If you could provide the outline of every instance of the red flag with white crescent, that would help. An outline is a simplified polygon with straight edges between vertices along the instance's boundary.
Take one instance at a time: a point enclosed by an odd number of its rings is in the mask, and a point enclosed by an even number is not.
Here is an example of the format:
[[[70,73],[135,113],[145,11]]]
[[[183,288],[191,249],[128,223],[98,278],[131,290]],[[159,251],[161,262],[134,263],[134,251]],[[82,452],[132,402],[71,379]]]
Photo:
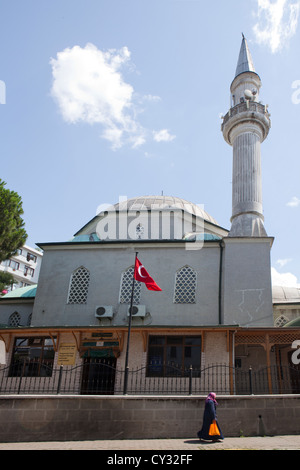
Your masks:
[[[145,268],[136,256],[134,275],[134,279],[145,284],[148,290],[157,291],[162,291],[162,290],[148,273]]]

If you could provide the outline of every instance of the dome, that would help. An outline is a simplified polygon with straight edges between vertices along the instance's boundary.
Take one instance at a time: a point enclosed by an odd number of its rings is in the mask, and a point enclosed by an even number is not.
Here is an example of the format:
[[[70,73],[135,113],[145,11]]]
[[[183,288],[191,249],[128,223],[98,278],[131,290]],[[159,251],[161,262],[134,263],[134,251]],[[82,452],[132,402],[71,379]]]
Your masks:
[[[96,216],[76,233],[71,241],[78,242],[94,242],[106,240],[125,240],[132,239],[156,240],[161,239],[169,240],[181,239],[192,240],[198,232],[203,237],[203,232],[216,235],[219,238],[227,235],[227,230],[223,229],[214,218],[207,213],[201,206],[177,197],[160,195],[162,196],[143,196],[122,200],[115,204],[100,206]],[[207,236],[202,239],[206,241],[210,241]],[[171,217],[163,217],[170,215]]]
[[[199,206],[186,200],[177,197],[171,196],[139,196],[141,197],[132,198],[121,202],[114,205],[113,207],[115,211],[125,211],[132,210],[136,211],[163,210],[183,210],[216,225],[219,225],[217,221]]]
[[[276,304],[296,303],[300,303],[300,288],[296,287],[280,286],[274,286],[273,285],[272,290],[273,303]]]

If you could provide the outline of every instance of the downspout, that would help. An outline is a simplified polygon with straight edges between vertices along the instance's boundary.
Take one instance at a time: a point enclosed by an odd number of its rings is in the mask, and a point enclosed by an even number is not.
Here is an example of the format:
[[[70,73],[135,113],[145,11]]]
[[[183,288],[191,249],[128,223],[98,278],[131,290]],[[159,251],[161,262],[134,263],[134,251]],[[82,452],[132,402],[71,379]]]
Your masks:
[[[221,241],[219,242],[220,252],[219,271],[219,285],[218,304],[218,313],[219,325],[223,324],[222,323],[222,280],[223,260],[223,241]]]
[[[235,394],[236,392],[236,384],[235,369],[236,371],[235,364],[235,336],[237,332],[237,330],[236,330],[232,332],[232,355],[231,360],[230,369],[232,372],[232,379],[231,390],[231,394]]]

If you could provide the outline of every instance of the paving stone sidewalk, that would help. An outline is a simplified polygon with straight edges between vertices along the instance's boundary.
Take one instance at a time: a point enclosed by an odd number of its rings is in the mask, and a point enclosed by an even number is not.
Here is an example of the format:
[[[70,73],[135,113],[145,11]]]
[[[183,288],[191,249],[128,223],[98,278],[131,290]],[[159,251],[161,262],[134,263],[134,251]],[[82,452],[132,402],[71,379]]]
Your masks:
[[[104,451],[117,450],[122,451],[126,450],[141,451],[145,450],[156,451],[183,451],[186,453],[189,451],[214,450],[300,450],[300,434],[294,436],[250,437],[242,437],[236,438],[232,437],[226,438],[222,441],[213,443],[200,441],[196,438],[184,439],[165,439],[131,440],[108,440],[86,441],[50,442],[34,442],[12,443],[0,443],[0,451],[5,450],[106,450]]]

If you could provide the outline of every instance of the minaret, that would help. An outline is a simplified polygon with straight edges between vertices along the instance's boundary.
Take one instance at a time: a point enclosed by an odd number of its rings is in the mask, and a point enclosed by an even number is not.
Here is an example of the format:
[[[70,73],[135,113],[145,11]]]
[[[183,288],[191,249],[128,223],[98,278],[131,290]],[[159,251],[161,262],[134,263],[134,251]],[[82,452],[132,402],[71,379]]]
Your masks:
[[[255,70],[246,40],[243,35],[241,47],[234,79],[231,85],[231,96],[232,104],[230,110],[224,118],[222,126],[223,136],[227,143],[233,147],[232,206],[231,228],[228,236],[223,238],[222,262],[223,272],[221,322],[228,325],[251,326],[270,326],[274,325],[273,316],[270,255],[273,238],[267,235],[264,227],[262,201],[261,176],[261,161],[260,150],[261,144],[267,136],[270,128],[270,118],[266,107],[259,102],[259,92],[261,85],[261,80]]]
[[[230,237],[267,237],[264,225],[261,179],[261,155],[260,150],[261,144],[267,136],[271,125],[267,107],[259,102],[259,92],[261,85],[261,80],[255,70],[246,39],[243,35],[235,76],[230,88],[231,94],[231,108],[223,119],[222,130],[225,141],[233,147],[232,190],[232,211]]]

